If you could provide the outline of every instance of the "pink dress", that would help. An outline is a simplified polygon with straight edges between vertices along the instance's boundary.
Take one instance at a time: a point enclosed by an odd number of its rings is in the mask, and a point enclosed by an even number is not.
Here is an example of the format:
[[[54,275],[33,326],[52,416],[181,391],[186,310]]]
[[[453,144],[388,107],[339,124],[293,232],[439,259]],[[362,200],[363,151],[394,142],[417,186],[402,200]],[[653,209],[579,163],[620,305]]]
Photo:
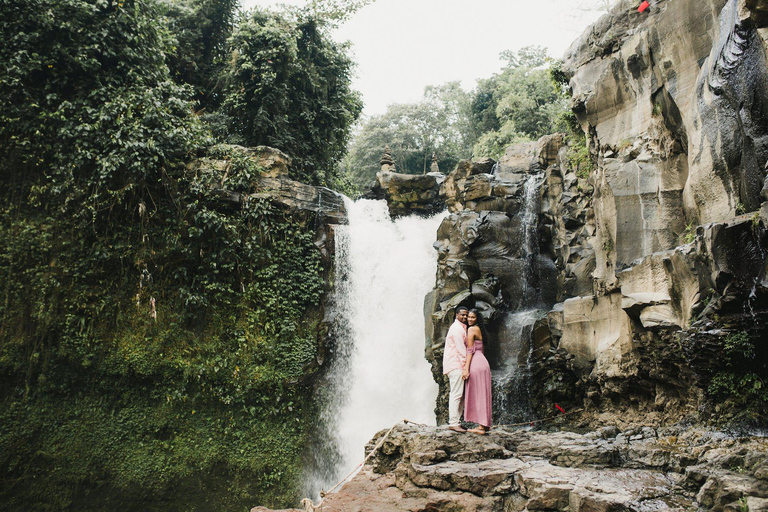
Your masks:
[[[492,413],[491,378],[491,372],[489,364],[483,353],[483,341],[476,339],[472,348],[467,347],[467,354],[473,354],[470,366],[470,374],[466,382],[464,396],[465,404],[464,417],[465,421],[479,424],[486,427],[490,427],[492,423],[491,417]]]

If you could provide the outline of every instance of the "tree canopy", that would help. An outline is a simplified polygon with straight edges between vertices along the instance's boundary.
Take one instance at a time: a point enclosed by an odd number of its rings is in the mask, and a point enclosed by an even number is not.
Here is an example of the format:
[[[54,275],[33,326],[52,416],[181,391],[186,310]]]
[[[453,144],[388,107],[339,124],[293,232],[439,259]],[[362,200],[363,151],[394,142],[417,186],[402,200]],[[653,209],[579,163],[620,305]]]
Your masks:
[[[310,184],[326,184],[334,177],[338,164],[345,152],[352,125],[362,111],[362,99],[350,88],[352,62],[346,54],[346,46],[333,42],[323,29],[322,22],[310,17],[291,19],[272,12],[256,10],[237,27],[230,41],[233,58],[224,75],[226,95],[222,110],[229,120],[229,139],[251,146],[264,145],[280,148],[292,157],[295,178]]]
[[[501,56],[507,63],[500,73],[479,81],[472,104],[473,121],[480,135],[474,148],[475,156],[499,157],[509,145],[515,142],[534,139],[562,128],[560,118],[567,108],[564,98],[553,85],[547,66],[550,60],[545,49],[538,47],[526,47],[516,52],[505,51]]]
[[[372,182],[379,167],[378,163],[384,146],[389,145],[399,172],[419,174],[428,171],[433,152],[437,157],[442,172],[450,172],[459,159],[485,156],[500,157],[508,146],[514,142],[531,140],[564,128],[562,116],[568,109],[562,92],[553,84],[549,67],[551,61],[545,48],[530,46],[516,52],[506,51],[499,56],[506,63],[501,71],[486,79],[481,79],[473,91],[464,91],[458,82],[426,87],[422,100],[415,103],[390,105],[384,114],[373,116],[362,123],[352,140],[348,154],[344,161],[344,171],[359,189],[363,189]]]
[[[242,509],[261,503],[277,507],[296,503],[303,451],[317,413],[307,381],[316,378],[324,268],[315,241],[316,219],[256,198],[237,209],[223,204],[211,190],[222,183],[222,171],[215,167],[187,167],[199,156],[227,160],[227,187],[238,193],[253,192],[253,176],[261,172],[253,160],[215,140],[275,145],[294,156],[294,176],[310,183],[332,182],[351,126],[361,106],[349,83],[350,62],[344,46],[331,41],[323,22],[304,12],[238,14],[235,0],[0,0],[0,384],[0,501],[6,510],[143,510]]]
[[[349,153],[344,162],[345,170],[355,184],[362,188],[370,184],[379,168],[379,159],[385,146],[389,146],[397,164],[398,171],[411,174],[422,174],[429,171],[433,153],[437,157],[439,167],[444,170],[450,169],[462,158],[469,158],[474,137],[473,128],[470,122],[471,95],[461,88],[459,82],[450,82],[443,85],[426,87],[422,101],[411,104],[391,104],[383,115],[374,116],[364,122],[350,146]]]

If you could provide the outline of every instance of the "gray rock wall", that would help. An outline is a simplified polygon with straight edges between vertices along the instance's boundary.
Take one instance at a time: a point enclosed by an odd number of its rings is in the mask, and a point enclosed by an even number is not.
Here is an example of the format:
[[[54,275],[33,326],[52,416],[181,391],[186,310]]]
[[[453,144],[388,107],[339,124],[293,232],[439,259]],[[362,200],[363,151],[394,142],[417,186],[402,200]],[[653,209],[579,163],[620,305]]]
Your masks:
[[[758,360],[768,354],[768,289],[766,280],[768,207],[760,211],[768,150],[768,78],[763,7],[731,1],[660,0],[645,14],[637,13],[635,3],[623,2],[589,29],[567,52],[564,69],[572,76],[573,108],[588,139],[595,166],[589,177],[571,168],[566,141],[559,135],[512,147],[490,173],[486,163],[463,162],[444,180],[439,193],[450,211],[437,236],[438,268],[435,290],[426,298],[427,355],[441,389],[437,410],[439,420],[445,415],[445,384],[440,367],[444,337],[457,305],[478,306],[488,321],[492,341],[489,358],[496,370],[512,365],[530,372],[530,390],[505,390],[525,395],[532,408],[526,414],[549,413],[554,402],[585,406],[597,421],[619,416],[663,423],[712,411],[706,393],[714,375],[726,370],[725,339],[745,333],[758,352],[752,369],[768,378],[768,368]],[[538,207],[533,247],[524,240],[525,185],[532,176],[537,176]],[[515,361],[509,361],[509,343],[521,312],[535,310],[521,338],[514,341]]]
[[[761,319],[765,313],[764,279],[766,259],[765,216],[758,213],[768,151],[766,46],[752,12],[735,1],[664,1],[656,2],[647,16],[636,12],[630,3],[621,3],[576,41],[566,55],[565,67],[571,75],[575,112],[590,141],[590,148],[597,165],[589,180],[595,190],[589,195],[582,186],[575,196],[591,195],[591,205],[581,209],[587,228],[572,236],[557,216],[573,217],[572,211],[557,211],[557,205],[574,202],[566,193],[558,197],[558,182],[548,191],[559,255],[563,256],[562,232],[572,245],[567,253],[586,254],[578,266],[564,266],[562,305],[549,315],[555,346],[572,357],[567,365],[579,375],[588,404],[606,412],[616,402],[662,421],[697,410],[712,373],[693,362],[709,336],[701,334],[714,326],[729,325],[719,336],[722,358],[722,339],[735,332],[748,332],[754,340],[765,340]],[[652,347],[671,341],[686,350],[669,351]]]

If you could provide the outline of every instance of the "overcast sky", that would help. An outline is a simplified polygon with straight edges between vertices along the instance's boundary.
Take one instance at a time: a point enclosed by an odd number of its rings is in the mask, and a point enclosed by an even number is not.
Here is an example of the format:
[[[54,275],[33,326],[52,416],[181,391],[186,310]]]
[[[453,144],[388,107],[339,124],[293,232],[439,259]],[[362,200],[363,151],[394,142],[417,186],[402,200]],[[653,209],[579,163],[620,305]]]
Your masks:
[[[508,49],[516,50],[529,45],[538,45],[548,48],[552,56],[561,57],[572,41],[603,13],[605,0],[530,0],[377,0],[359,11],[335,32],[335,40],[351,40],[353,57],[357,64],[353,86],[363,94],[366,115],[383,114],[388,104],[419,101],[426,85],[436,85],[459,79],[464,89],[474,89],[477,79],[488,77],[501,69],[500,52]],[[271,7],[279,3],[303,5],[305,0],[241,0],[242,7],[247,9],[257,5]]]

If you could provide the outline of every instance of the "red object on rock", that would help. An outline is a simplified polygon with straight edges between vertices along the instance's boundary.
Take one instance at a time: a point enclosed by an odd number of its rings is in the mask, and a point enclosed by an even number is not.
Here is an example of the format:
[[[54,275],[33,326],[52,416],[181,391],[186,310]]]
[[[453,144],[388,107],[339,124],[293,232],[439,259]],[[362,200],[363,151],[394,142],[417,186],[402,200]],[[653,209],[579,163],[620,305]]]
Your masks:
[[[555,407],[561,412],[564,414],[565,414],[565,410],[560,406],[556,403],[555,402]]]
[[[650,6],[649,2],[646,0],[644,0],[640,5],[638,8],[638,12],[642,13],[643,12]]]

